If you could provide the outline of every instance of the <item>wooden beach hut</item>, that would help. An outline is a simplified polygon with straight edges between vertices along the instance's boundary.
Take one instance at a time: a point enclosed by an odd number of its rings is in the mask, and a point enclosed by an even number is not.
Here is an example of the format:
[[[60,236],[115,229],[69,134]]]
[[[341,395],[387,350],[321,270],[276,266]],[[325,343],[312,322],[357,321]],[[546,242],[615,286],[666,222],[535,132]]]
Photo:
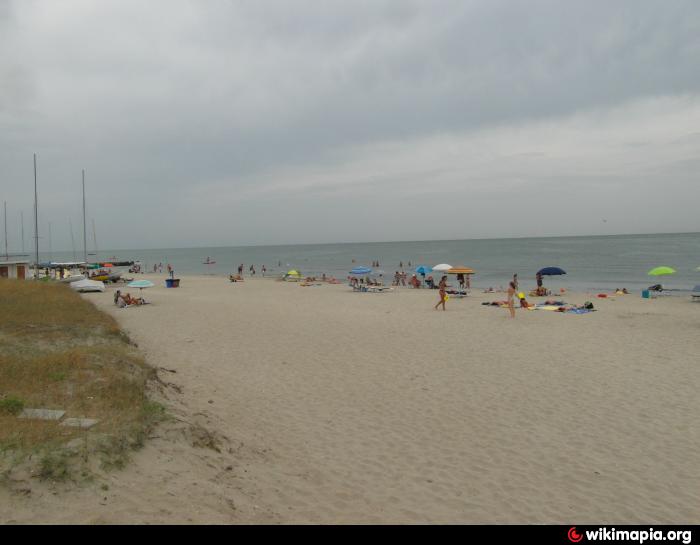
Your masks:
[[[30,277],[29,273],[29,261],[0,261],[0,278],[19,279],[24,279]]]

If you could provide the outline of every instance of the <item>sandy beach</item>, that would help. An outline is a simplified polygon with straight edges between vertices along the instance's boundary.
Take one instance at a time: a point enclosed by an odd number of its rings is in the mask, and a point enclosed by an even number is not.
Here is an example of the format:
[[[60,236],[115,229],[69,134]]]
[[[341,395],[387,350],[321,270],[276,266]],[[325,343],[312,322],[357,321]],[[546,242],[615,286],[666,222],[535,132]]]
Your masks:
[[[183,277],[180,289],[164,289],[164,276],[144,275],[158,284],[145,292],[149,305],[118,310],[112,303],[113,292],[83,295],[116,318],[158,371],[160,382],[153,394],[167,405],[174,419],[162,426],[126,469],[103,475],[108,488],[20,483],[32,493],[0,491],[1,522],[180,523],[196,522],[257,523],[700,523],[700,478],[696,456],[700,448],[700,367],[699,306],[686,297],[641,298],[638,293],[601,300],[585,293],[564,295],[568,303],[594,302],[597,312],[582,315],[520,310],[512,321],[507,310],[480,305],[506,295],[475,292],[468,299],[449,299],[446,312],[432,310],[438,298],[436,291],[400,289],[388,294],[354,293],[345,285],[302,286],[263,278],[233,284],[223,277]]]

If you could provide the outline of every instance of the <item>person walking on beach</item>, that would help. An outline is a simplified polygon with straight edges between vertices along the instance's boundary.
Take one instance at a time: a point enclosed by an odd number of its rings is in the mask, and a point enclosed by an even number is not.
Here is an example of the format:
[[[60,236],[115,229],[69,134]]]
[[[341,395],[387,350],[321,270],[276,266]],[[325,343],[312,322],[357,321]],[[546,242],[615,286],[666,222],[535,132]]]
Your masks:
[[[243,268],[244,268],[243,264],[240,264],[238,268],[238,274],[241,278],[243,274]]]
[[[516,281],[511,281],[508,288],[507,297],[507,302],[511,318],[515,318],[514,297],[517,290],[517,286]]]
[[[264,277],[266,272],[266,268],[264,264],[262,267],[262,276]]]
[[[254,276],[255,274],[255,270],[254,265],[251,264],[249,271],[251,276]]]
[[[447,283],[447,275],[441,277],[438,287],[439,291],[440,300],[435,306],[434,308],[436,311],[441,304],[444,312],[446,310],[445,305],[447,298],[446,289]]]

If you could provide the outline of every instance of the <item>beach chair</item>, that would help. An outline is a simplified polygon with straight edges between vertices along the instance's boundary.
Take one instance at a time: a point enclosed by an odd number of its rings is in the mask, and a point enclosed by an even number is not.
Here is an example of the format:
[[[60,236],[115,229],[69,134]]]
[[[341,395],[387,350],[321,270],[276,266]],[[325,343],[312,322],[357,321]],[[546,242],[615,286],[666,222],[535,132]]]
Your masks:
[[[696,302],[700,302],[700,285],[696,285],[691,292],[691,301]]]
[[[374,293],[381,293],[385,292],[392,291],[395,289],[390,287],[384,286],[369,286],[366,291]]]

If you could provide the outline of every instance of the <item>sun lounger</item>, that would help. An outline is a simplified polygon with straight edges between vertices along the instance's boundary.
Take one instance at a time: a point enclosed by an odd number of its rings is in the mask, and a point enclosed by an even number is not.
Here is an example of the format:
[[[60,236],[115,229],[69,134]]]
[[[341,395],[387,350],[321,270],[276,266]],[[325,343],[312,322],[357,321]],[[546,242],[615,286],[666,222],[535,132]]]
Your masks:
[[[446,292],[449,296],[454,297],[467,297],[469,294],[468,290],[463,290],[449,289],[451,290],[446,290]]]
[[[691,300],[695,302],[700,302],[700,289],[696,290],[695,288],[691,293]]]
[[[384,286],[362,285],[357,286],[352,286],[354,292],[366,292],[379,293],[387,291],[393,291],[395,288]]]

